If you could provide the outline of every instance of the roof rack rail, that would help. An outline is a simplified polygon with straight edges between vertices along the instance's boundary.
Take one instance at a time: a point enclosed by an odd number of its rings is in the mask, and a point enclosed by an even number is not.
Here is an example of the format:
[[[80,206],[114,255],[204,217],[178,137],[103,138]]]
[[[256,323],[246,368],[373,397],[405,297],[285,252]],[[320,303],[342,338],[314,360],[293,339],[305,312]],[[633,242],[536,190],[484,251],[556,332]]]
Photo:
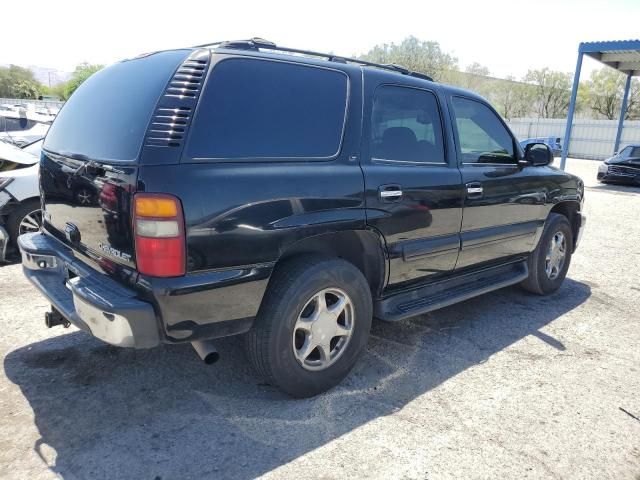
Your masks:
[[[273,42],[257,37],[245,40],[222,41],[204,44],[195,46],[195,48],[215,47],[235,49],[252,50],[258,51],[262,49],[278,52],[283,52],[323,58],[338,63],[351,63],[383,69],[426,80],[433,81],[432,77],[418,72],[412,71],[402,66],[394,64],[383,64],[332,54],[278,46]]]

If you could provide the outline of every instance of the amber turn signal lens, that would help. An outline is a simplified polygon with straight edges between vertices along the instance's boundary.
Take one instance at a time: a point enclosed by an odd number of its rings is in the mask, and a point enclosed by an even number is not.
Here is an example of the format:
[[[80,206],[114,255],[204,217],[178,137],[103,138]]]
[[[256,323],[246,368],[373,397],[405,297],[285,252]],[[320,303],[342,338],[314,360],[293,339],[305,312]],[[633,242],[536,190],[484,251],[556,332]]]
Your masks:
[[[178,216],[177,203],[175,200],[168,198],[142,197],[135,197],[135,215],[141,217],[162,217],[160,218],[174,217]]]

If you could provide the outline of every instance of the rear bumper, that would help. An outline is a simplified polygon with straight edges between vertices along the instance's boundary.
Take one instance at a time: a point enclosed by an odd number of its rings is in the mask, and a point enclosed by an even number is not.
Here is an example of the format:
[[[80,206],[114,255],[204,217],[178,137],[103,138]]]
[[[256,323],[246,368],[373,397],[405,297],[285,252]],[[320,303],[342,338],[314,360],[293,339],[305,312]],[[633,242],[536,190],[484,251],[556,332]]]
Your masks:
[[[26,276],[50,301],[53,306],[70,322],[79,328],[108,343],[124,347],[147,348],[160,344],[160,334],[154,309],[152,305],[137,298],[137,292],[127,288],[76,259],[66,246],[42,233],[31,233],[18,237],[18,243],[22,256],[23,269]]]
[[[18,240],[25,275],[49,300],[54,307],[71,323],[110,344],[144,349],[163,343],[181,343],[240,334],[249,330],[258,311],[273,268],[272,264],[256,265],[225,270],[196,273],[174,278],[154,278],[138,275],[135,288],[126,286],[94,268],[78,254],[58,240],[45,233],[31,233],[20,236]]]

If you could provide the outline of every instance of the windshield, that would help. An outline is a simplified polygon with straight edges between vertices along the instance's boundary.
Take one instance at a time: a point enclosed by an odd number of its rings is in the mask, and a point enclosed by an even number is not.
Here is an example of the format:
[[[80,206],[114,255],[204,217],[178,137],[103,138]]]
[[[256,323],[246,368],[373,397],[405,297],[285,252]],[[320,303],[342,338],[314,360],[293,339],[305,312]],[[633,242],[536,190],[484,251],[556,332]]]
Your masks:
[[[115,64],[94,74],[77,89],[63,107],[50,129],[44,143],[44,149],[55,153],[83,155],[93,160],[112,161],[135,161],[138,156],[150,118],[169,80],[182,60],[186,57],[188,50],[176,50],[156,53]]]

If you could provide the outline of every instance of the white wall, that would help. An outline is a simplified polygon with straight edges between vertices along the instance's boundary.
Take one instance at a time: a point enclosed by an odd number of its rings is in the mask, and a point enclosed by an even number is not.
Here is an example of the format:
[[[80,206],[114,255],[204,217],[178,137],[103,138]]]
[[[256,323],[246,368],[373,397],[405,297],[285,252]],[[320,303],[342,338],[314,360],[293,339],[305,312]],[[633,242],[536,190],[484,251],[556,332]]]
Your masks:
[[[569,151],[569,156],[574,158],[603,159],[610,157],[613,153],[618,120],[602,120],[574,119]],[[550,136],[560,137],[563,144],[566,125],[566,119],[520,118],[507,122],[518,139],[522,140],[533,137]],[[640,121],[625,121],[620,144],[620,149],[630,143],[640,143]]]

